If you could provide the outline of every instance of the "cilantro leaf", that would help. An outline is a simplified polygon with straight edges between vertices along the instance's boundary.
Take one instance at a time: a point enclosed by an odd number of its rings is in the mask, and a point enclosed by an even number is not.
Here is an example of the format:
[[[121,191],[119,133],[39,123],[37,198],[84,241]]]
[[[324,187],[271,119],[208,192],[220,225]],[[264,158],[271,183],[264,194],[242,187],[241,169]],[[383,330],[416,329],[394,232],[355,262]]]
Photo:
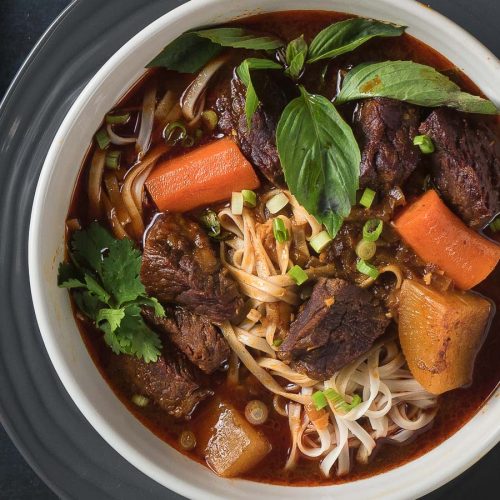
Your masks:
[[[112,333],[120,326],[121,321],[125,316],[125,309],[123,308],[115,309],[107,308],[103,308],[99,310],[96,319],[96,323],[101,326],[102,321],[107,321]]]
[[[87,274],[85,277],[85,283],[88,291],[102,302],[109,305],[110,298],[110,294],[108,294],[104,288],[100,286],[98,282],[91,276]]]
[[[144,286],[140,280],[141,253],[129,239],[117,240],[105,229],[97,223],[93,223],[86,229],[74,233],[71,242],[70,262],[61,263],[59,267],[58,286],[72,290],[72,295],[79,310],[90,319],[94,321],[96,325],[104,334],[104,340],[116,354],[123,353],[136,356],[148,362],[157,360],[162,346],[160,339],[156,333],[149,328],[142,318],[141,311],[142,306],[152,307],[156,316],[165,316],[165,310],[155,297],[148,297]]]
[[[145,289],[139,278],[141,265],[141,254],[133,245],[131,241],[127,239],[115,240],[109,248],[108,254],[104,257],[101,275],[103,284],[106,290],[111,291],[118,307],[125,303],[146,295]]]
[[[164,317],[165,315],[165,310],[161,303],[155,298],[153,297],[141,297],[138,301],[141,305],[148,306],[152,308],[153,308],[155,315],[159,317]]]
[[[78,308],[84,315],[93,320],[95,320],[100,309],[105,306],[97,297],[87,290],[83,291],[79,290],[73,291],[73,297]]]
[[[145,362],[156,361],[160,354],[160,350],[162,346],[161,341],[158,335],[146,325],[140,313],[141,309],[138,305],[132,305],[125,309],[126,313],[117,332],[118,337],[125,337],[130,340],[129,348],[130,354],[134,354],[136,357],[144,359]]]
[[[78,288],[87,286],[83,281],[83,277],[76,266],[70,262],[60,262],[58,270],[58,286],[64,288]]]
[[[116,240],[101,226],[97,223],[92,223],[87,230],[80,231],[76,231],[73,235],[71,244],[72,254],[75,259],[81,266],[85,267],[89,266],[91,270],[96,271],[99,275],[101,274],[103,259],[103,252],[110,248]]]

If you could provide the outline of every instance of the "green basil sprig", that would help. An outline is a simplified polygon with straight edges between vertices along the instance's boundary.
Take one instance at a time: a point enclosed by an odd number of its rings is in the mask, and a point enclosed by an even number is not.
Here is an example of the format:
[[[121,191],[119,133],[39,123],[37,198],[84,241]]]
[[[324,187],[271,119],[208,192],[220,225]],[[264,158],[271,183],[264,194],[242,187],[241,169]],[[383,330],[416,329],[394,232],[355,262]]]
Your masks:
[[[146,67],[162,67],[184,73],[194,73],[198,71],[222,51],[224,47],[240,48],[258,50],[272,50],[283,46],[284,42],[275,36],[262,34],[241,28],[216,28],[189,32],[183,34],[168,45]]]
[[[255,112],[259,104],[259,100],[252,82],[250,70],[275,69],[281,69],[281,65],[273,61],[266,59],[250,58],[244,60],[237,69],[237,74],[246,87],[245,113],[246,115],[248,129],[250,129],[253,115]]]
[[[342,54],[352,51],[369,40],[375,37],[392,37],[399,36],[404,33],[407,27],[370,19],[358,18],[354,18],[332,24],[318,33],[311,43],[308,52],[307,63],[311,63],[326,59],[334,58]]]
[[[301,95],[287,105],[279,121],[276,134],[278,151],[288,187],[300,204],[325,225],[330,235],[334,237],[341,226],[343,219],[350,213],[351,207],[355,202],[356,192],[359,186],[359,168],[361,157],[359,148],[351,128],[342,118],[332,103],[323,96],[310,94],[300,85]]]
[[[497,114],[497,107],[489,100],[460,91],[460,87],[447,77],[431,67],[410,61],[385,61],[385,62],[362,64],[355,67],[347,75],[344,81],[340,92],[335,101],[336,105],[355,100],[374,97],[385,97],[405,101],[417,105],[429,107],[448,106],[464,112],[487,114]]]
[[[225,47],[242,48],[256,50],[273,50],[283,46],[284,42],[276,36],[254,32],[246,29],[234,27],[221,28],[217,28],[201,30],[192,32],[200,37],[208,39],[215,43]]]
[[[287,45],[286,52],[286,58],[287,68],[284,73],[294,80],[298,79],[302,71],[306,58],[308,50],[308,47],[303,35],[293,40]]]

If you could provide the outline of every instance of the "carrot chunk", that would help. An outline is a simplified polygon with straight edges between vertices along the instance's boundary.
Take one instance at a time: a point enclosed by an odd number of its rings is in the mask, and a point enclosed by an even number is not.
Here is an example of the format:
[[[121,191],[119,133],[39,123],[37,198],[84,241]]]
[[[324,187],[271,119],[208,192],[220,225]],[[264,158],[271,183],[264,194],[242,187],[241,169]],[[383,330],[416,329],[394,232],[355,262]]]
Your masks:
[[[466,290],[475,286],[486,278],[495,268],[500,258],[500,246],[480,235],[468,227],[455,215],[446,206],[434,190],[430,190],[414,202],[398,217],[394,223],[395,228],[403,239],[415,252],[424,261],[435,264],[451,278],[459,288]]]
[[[228,199],[233,191],[239,191],[243,189],[255,189],[259,187],[259,180],[251,165],[243,155],[236,144],[230,138],[224,138],[195,149],[184,155],[170,159],[160,164],[154,169],[146,182],[146,188],[160,211],[186,212],[197,207]]]

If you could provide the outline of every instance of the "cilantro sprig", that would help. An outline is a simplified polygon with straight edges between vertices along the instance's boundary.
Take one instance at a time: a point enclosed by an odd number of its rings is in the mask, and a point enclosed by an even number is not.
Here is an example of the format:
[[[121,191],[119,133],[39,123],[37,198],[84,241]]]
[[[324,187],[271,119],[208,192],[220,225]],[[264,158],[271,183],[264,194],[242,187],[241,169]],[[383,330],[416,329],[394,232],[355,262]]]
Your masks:
[[[119,240],[112,237],[110,233],[97,223],[93,223],[86,229],[75,232],[72,236],[68,262],[62,262],[59,267],[58,282],[59,287],[70,289],[78,309],[95,323],[98,328],[104,332],[104,340],[116,354],[123,353],[134,356],[148,362],[157,360],[162,346],[161,341],[157,334],[147,326],[141,315],[141,307],[146,306],[153,308],[157,316],[165,316],[164,309],[157,299],[149,296],[140,280],[141,254],[128,239]]]

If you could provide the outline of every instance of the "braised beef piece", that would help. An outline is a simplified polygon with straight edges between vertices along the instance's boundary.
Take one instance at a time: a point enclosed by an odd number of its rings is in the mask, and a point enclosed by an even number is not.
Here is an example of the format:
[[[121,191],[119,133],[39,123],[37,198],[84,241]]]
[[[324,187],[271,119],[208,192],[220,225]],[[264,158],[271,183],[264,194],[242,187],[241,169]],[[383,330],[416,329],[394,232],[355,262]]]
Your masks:
[[[453,110],[443,108],[433,111],[420,127],[420,132],[429,136],[433,140],[436,150],[430,157],[433,168],[433,180],[447,204],[467,223],[472,227],[478,229],[487,224],[500,209],[500,143],[493,132],[484,124],[476,125],[463,114]]]
[[[245,112],[245,105],[246,87],[237,76],[227,72],[219,77],[219,83],[215,85],[207,98],[208,106],[215,109],[219,117],[218,127],[220,131],[227,136],[234,137],[242,152],[247,158],[270,182],[279,187],[285,187],[284,177],[277,151],[275,137],[277,123],[285,106],[294,95],[291,83],[280,72],[268,71],[253,71],[252,80],[262,103],[253,116],[251,129],[248,130]]]
[[[163,335],[168,337],[186,356],[190,361],[204,372],[210,374],[216,370],[228,359],[230,351],[227,342],[214,325],[204,316],[199,315],[179,306],[171,306],[166,308],[166,315],[162,317],[155,316],[153,310],[148,308],[143,310],[143,316],[150,326]]]
[[[311,297],[290,327],[290,333],[281,346],[280,351],[286,355],[295,369],[317,380],[324,380],[329,378],[337,371],[370,349],[374,341],[383,334],[389,323],[382,308],[369,292],[343,280],[321,278],[314,287]]]
[[[208,237],[199,224],[180,214],[163,213],[157,216],[146,235],[142,259],[141,279],[148,293],[162,302],[175,302],[188,308],[195,313],[207,316],[211,321],[220,322],[234,318],[238,315],[243,304],[243,299],[236,283],[226,269],[222,268]]]
[[[174,417],[180,419],[188,419],[200,401],[211,395],[211,391],[201,387],[197,380],[196,374],[193,368],[182,355],[172,345],[167,345],[157,362],[147,363],[133,356],[125,355],[112,355],[110,370],[116,372],[127,387],[134,393],[148,397],[163,410]]]
[[[413,137],[418,134],[418,128],[420,121],[420,113],[418,108],[406,103],[386,98],[372,98],[361,102],[354,116],[355,129],[362,152],[362,159],[360,167],[360,188],[368,187],[386,192],[395,186],[402,186],[418,164],[420,157],[420,150],[413,145]]]

